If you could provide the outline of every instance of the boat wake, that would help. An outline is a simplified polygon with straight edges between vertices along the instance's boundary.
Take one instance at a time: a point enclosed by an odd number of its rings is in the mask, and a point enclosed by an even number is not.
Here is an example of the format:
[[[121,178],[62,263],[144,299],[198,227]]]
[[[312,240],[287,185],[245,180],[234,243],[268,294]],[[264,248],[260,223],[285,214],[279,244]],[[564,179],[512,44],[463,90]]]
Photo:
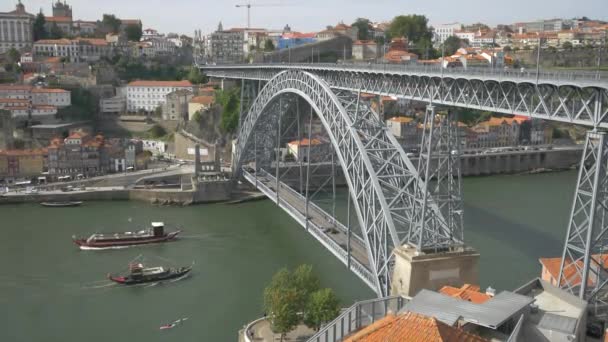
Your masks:
[[[158,285],[162,282],[154,282],[156,283],[146,284],[144,284],[146,285],[142,287],[146,288],[153,287]]]
[[[190,274],[188,273],[180,277],[170,280],[171,284],[172,283],[179,281],[188,277],[189,277]]]
[[[96,251],[103,250],[110,250],[125,249],[130,247],[134,247],[136,245],[131,245],[129,246],[120,246],[102,247],[96,247],[80,246],[78,247],[82,250],[98,250]]]
[[[110,283],[102,284],[102,285],[84,286],[83,289],[97,289],[110,287],[114,287],[118,284],[111,282]]]

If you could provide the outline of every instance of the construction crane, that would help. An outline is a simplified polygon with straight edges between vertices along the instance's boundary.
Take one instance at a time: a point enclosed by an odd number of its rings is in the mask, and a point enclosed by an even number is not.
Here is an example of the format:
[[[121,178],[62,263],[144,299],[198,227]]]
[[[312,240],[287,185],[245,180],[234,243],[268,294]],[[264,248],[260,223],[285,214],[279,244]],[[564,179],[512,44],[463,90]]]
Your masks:
[[[273,4],[253,4],[249,2],[245,4],[239,4],[235,5],[235,7],[240,8],[247,8],[247,28],[251,28],[250,23],[251,25],[250,18],[250,13],[251,7],[272,7],[285,6],[286,4],[279,3]]]

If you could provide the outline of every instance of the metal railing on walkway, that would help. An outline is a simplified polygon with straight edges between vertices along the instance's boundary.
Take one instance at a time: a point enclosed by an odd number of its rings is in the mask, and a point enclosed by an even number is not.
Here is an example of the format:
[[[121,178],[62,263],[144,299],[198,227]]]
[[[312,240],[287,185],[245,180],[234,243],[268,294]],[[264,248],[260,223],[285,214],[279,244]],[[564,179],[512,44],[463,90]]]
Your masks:
[[[382,298],[358,302],[342,312],[337,318],[323,327],[313,336],[307,342],[334,342],[341,341],[346,337],[386,316],[387,314],[392,313],[396,314],[408,301],[405,297],[386,297]]]

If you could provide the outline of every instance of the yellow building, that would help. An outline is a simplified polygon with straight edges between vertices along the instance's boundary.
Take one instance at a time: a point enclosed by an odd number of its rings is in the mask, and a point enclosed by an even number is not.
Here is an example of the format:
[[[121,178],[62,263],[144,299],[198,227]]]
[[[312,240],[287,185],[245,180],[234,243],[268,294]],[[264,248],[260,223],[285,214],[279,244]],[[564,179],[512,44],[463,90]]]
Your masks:
[[[7,177],[12,177],[27,178],[39,176],[45,170],[45,159],[47,154],[46,150],[9,150],[0,152],[0,175]]]
[[[197,96],[192,98],[188,104],[188,120],[192,120],[194,114],[199,111],[203,111],[209,109],[213,105],[214,101],[214,96],[200,95],[202,96]]]

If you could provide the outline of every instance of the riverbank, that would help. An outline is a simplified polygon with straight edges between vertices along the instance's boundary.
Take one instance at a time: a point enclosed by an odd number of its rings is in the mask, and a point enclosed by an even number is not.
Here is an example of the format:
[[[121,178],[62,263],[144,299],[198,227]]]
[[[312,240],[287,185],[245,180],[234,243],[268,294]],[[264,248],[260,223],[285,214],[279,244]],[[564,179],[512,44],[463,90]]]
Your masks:
[[[49,202],[76,201],[111,201],[132,200],[146,202],[151,204],[166,205],[179,205],[184,206],[194,204],[224,202],[234,199],[231,193],[231,181],[202,182],[196,185],[194,189],[190,190],[170,189],[126,189],[123,187],[88,187],[84,190],[60,191],[43,191],[35,193],[15,192],[11,192],[0,196],[0,204],[15,204]]]

